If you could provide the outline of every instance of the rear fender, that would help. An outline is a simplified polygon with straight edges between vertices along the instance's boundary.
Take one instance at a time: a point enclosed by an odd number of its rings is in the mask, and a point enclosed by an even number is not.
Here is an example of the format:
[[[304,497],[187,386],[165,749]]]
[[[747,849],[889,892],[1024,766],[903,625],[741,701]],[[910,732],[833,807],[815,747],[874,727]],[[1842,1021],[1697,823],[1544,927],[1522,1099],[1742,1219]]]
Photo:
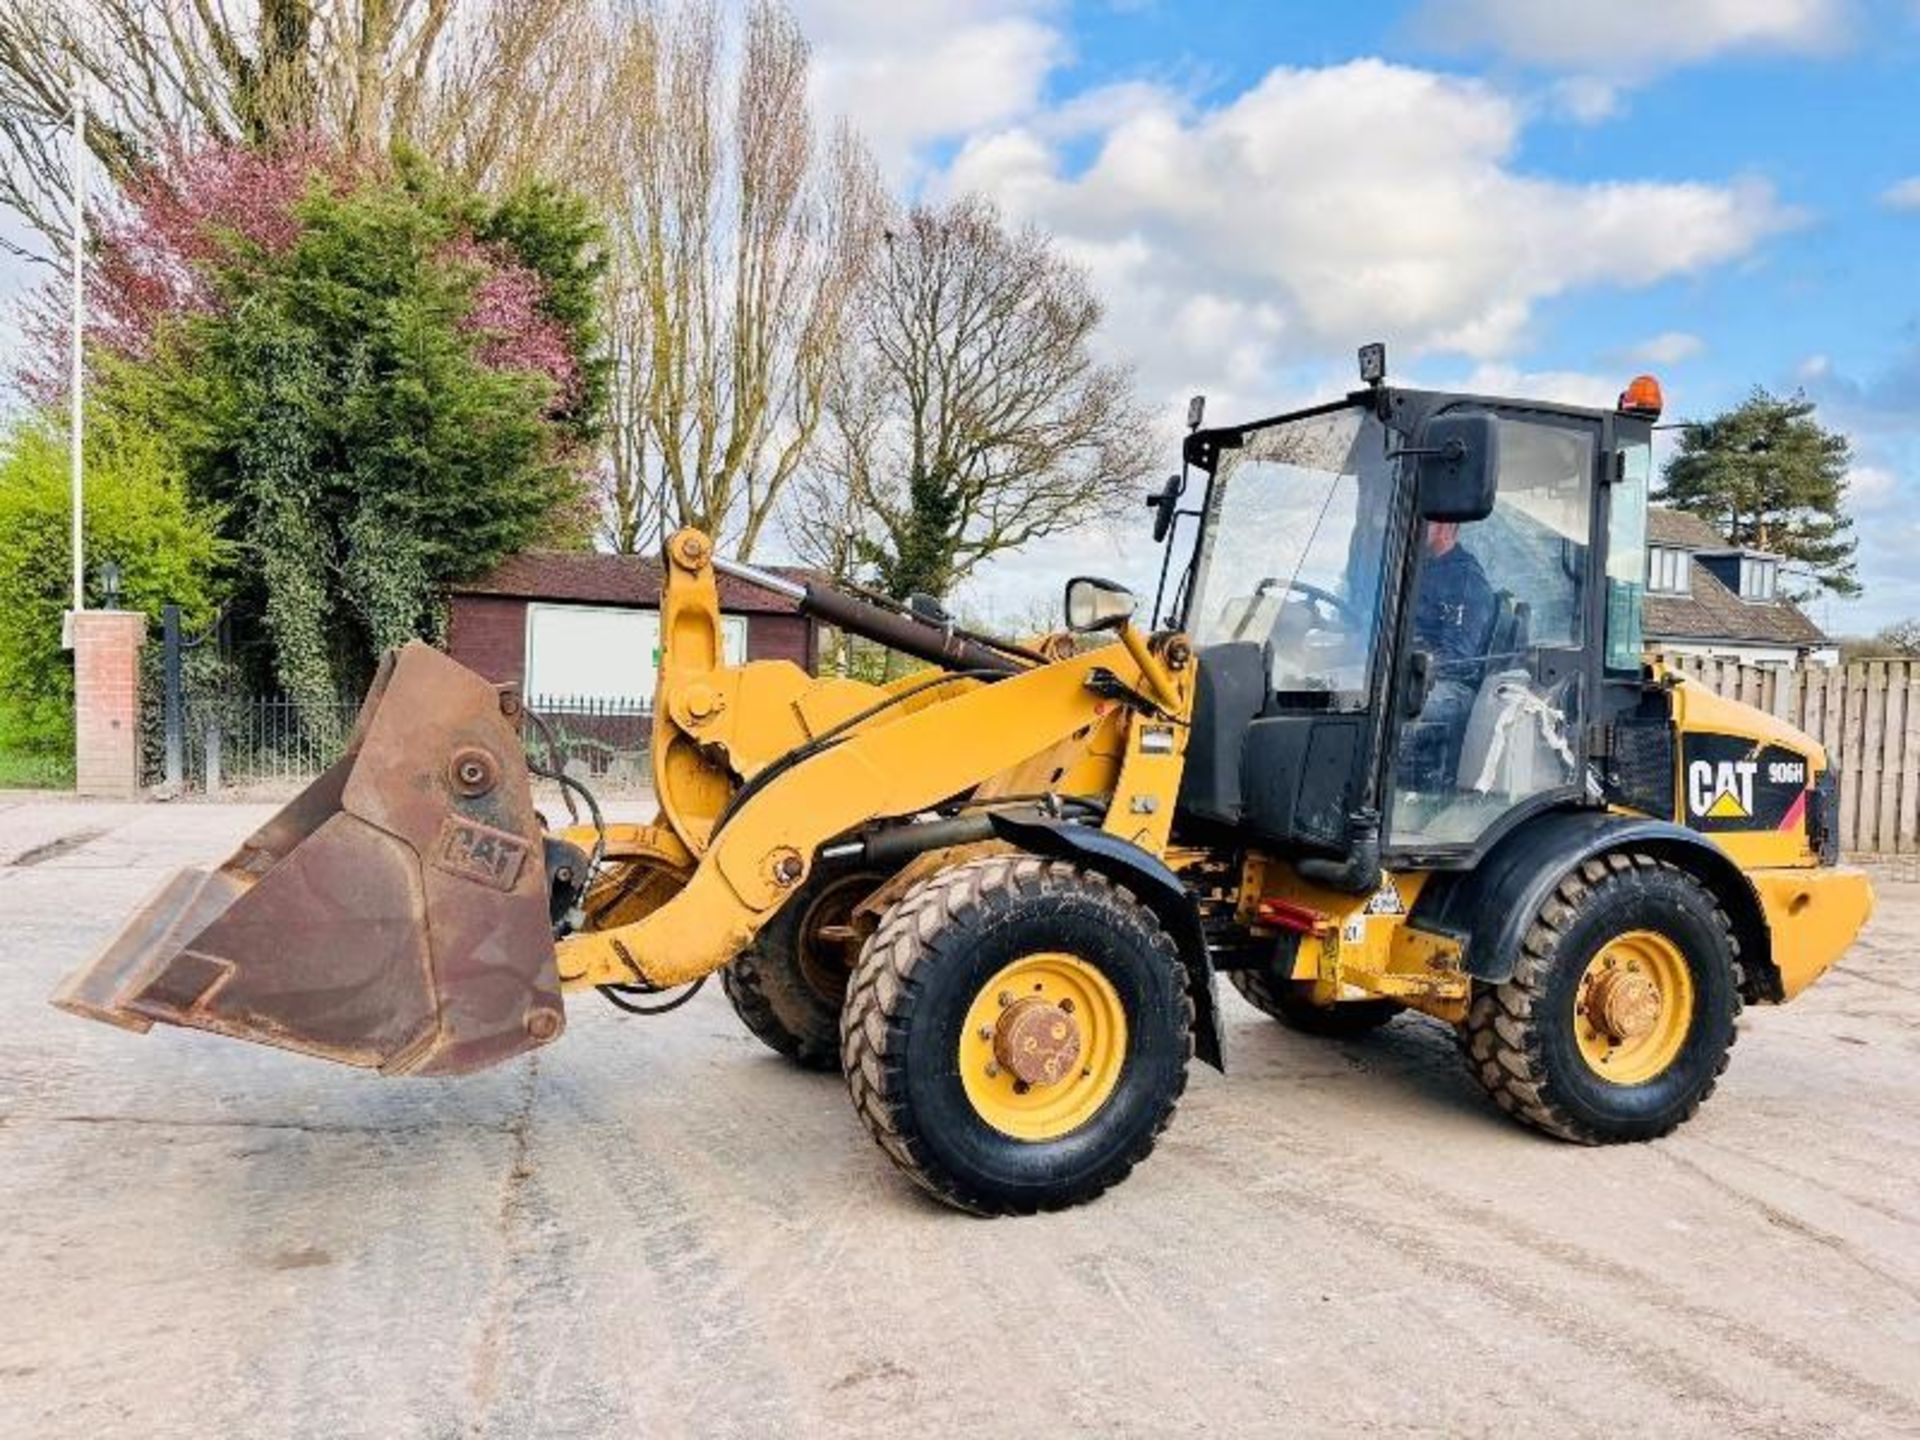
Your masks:
[[[1033,854],[1071,861],[1124,886],[1152,910],[1173,939],[1187,971],[1195,1015],[1195,1055],[1216,1070],[1225,1071],[1219,1015],[1217,979],[1206,945],[1198,906],[1178,875],[1160,859],[1128,841],[1091,826],[997,812],[991,817],[997,836]]]
[[[1778,1002],[1783,992],[1760,897],[1739,867],[1707,837],[1673,822],[1593,811],[1551,811],[1525,823],[1503,838],[1480,864],[1468,871],[1437,873],[1422,891],[1410,916],[1411,923],[1461,940],[1465,970],[1476,979],[1496,984],[1510,980],[1527,928],[1564,876],[1583,861],[1611,851],[1632,850],[1666,860],[1693,876],[1714,895],[1730,919],[1744,971],[1743,993],[1749,1001]]]

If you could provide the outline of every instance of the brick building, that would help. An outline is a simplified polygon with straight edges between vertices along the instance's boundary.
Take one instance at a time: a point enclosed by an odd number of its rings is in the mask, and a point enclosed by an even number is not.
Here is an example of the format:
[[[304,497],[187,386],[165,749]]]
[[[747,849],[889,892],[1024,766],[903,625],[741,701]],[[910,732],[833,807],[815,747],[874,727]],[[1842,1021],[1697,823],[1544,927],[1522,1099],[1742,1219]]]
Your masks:
[[[527,696],[549,702],[650,703],[657,663],[662,570],[657,558],[591,553],[529,551],[509,558],[486,577],[452,589],[448,653],[492,681],[519,684]],[[718,579],[728,659],[785,659],[812,671],[817,653],[816,627],[789,599],[727,577]]]

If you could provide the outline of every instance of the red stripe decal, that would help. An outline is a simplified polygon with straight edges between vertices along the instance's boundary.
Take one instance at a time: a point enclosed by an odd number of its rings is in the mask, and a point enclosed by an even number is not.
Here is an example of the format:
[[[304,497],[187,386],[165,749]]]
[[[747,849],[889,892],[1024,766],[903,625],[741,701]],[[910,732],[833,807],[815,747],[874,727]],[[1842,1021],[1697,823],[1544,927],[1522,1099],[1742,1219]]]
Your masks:
[[[1807,791],[1803,790],[1796,796],[1778,828],[1783,831],[1799,828],[1803,824],[1807,803]]]

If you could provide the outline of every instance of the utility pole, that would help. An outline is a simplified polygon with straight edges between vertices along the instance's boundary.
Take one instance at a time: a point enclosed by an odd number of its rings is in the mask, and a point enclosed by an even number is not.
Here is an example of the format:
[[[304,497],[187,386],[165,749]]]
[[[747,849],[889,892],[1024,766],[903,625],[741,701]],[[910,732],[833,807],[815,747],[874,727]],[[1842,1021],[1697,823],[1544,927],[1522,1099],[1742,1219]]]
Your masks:
[[[83,540],[83,371],[84,306],[85,98],[85,72],[76,37],[72,54],[71,255],[72,284],[70,405],[72,540],[72,609],[77,612],[85,609]]]

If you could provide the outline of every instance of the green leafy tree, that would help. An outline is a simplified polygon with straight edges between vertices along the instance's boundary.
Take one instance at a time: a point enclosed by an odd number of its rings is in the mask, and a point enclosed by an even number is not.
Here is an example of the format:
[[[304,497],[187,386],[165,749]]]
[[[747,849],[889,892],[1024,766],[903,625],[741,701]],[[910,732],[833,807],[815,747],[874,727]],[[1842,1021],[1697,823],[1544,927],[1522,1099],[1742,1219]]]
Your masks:
[[[1825,590],[1847,598],[1860,594],[1851,519],[1844,512],[1851,451],[1846,437],[1817,423],[1814,403],[1801,395],[1780,398],[1759,387],[1741,404],[1709,420],[1685,425],[1678,450],[1664,468],[1661,503],[1701,515],[1737,545],[1782,555],[1787,573],[1799,581],[1791,598],[1807,599]]]
[[[438,637],[445,588],[532,544],[582,544],[592,520],[583,471],[605,393],[592,300],[599,275],[594,229],[578,203],[540,186],[492,202],[412,161],[303,163],[290,175],[286,158],[228,154],[209,166],[198,156],[150,209],[157,222],[135,230],[107,273],[127,275],[115,313],[126,317],[96,357],[97,390],[122,418],[167,439],[194,495],[219,507],[237,552],[236,637],[313,721],[332,714],[337,695],[362,687],[380,650],[416,636]],[[148,304],[153,276],[180,259],[191,279]],[[181,202],[203,172],[207,204]]]
[[[8,600],[0,609],[0,749],[12,755],[71,756],[73,742],[73,665],[60,645],[62,613],[71,603],[71,521],[68,450],[65,434],[37,416],[18,420],[0,440],[0,591]],[[177,460],[157,436],[97,423],[88,432],[84,546],[90,569],[110,561],[121,569],[121,605],[155,614],[168,602],[181,605],[186,624],[199,629],[211,622],[220,593],[217,578],[226,556],[217,511],[192,499],[180,479]]]

